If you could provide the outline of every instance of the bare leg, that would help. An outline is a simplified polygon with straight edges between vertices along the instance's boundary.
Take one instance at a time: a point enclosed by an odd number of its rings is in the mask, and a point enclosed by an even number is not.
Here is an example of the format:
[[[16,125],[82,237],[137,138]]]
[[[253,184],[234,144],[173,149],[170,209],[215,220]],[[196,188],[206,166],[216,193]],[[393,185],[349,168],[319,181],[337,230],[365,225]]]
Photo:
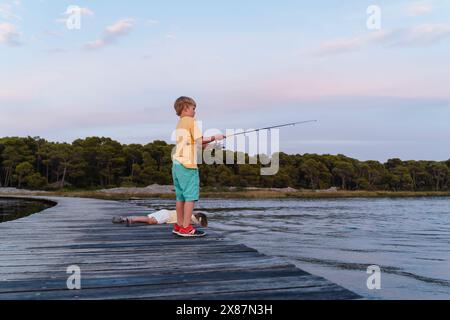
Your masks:
[[[183,223],[183,227],[186,228],[190,225],[191,225],[191,221],[194,208],[195,204],[195,202],[185,202],[184,209]]]
[[[176,205],[177,217],[177,223],[179,226],[183,226],[184,222],[184,212],[185,202],[181,201],[177,201]]]
[[[132,223],[143,223],[151,225],[153,225],[157,224],[157,223],[156,219],[147,217],[129,217]]]

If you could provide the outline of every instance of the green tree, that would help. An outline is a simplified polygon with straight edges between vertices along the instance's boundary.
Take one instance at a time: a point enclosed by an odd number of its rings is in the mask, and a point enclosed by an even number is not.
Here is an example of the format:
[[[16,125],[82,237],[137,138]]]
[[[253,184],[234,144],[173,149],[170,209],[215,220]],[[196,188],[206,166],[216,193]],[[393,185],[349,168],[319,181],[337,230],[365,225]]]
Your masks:
[[[406,167],[402,165],[400,166],[394,167],[391,171],[392,176],[391,181],[391,186],[394,191],[404,190],[405,191],[409,191],[413,190],[413,181],[411,177],[410,173],[407,167]]]
[[[408,161],[406,164],[408,168],[412,181],[414,190],[418,190],[420,189],[427,184],[427,182],[429,175],[427,172],[426,168],[426,164],[424,162]]]
[[[141,168],[143,161],[143,151],[144,149],[142,145],[134,144],[124,146],[123,151],[126,163],[126,171],[129,176],[132,183],[137,182],[135,178],[135,174],[139,176]]]
[[[217,171],[217,180],[221,182],[219,183],[223,186],[232,186],[233,180],[233,176],[232,172],[229,168],[224,165],[223,165],[219,167]]]
[[[3,175],[4,179],[3,186],[7,187],[12,185],[14,178],[18,174],[15,174],[15,169],[17,165],[23,162],[33,162],[34,158],[32,152],[24,141],[24,139],[14,137],[12,138],[4,138],[0,140],[0,144],[2,145],[2,165],[4,174]]]
[[[333,174],[334,174],[340,178],[342,182],[342,189],[346,191],[347,185],[354,177],[355,175],[355,170],[352,164],[347,162],[341,161],[336,162],[336,166],[333,170]]]
[[[41,175],[42,174],[37,173],[33,173],[33,174],[27,176],[25,179],[28,187],[35,190],[39,190],[45,187],[47,184],[46,178]]]
[[[41,163],[46,180],[46,184],[48,184],[50,180],[50,167],[52,162],[53,144],[54,143],[49,143],[47,142],[39,147],[38,153],[37,156],[39,162]],[[37,171],[41,171],[39,169],[38,167]]]
[[[54,164],[56,169],[55,172],[57,184],[59,188],[63,188],[66,184],[66,178],[68,174],[68,171],[72,154],[72,150],[73,146],[66,143],[58,143],[54,145],[54,147],[51,159]]]
[[[360,176],[366,180],[368,185],[366,186],[367,190],[375,190],[379,187],[383,180],[386,176],[388,172],[382,164],[376,161],[367,161],[362,164],[360,168],[361,172]],[[360,183],[361,187],[364,183]]]
[[[308,159],[302,164],[300,168],[305,174],[305,175],[310,181],[311,188],[314,189],[320,188],[320,185],[321,177],[326,177],[324,178],[329,180],[331,176],[326,166],[322,163],[313,159]]]
[[[28,175],[32,173],[34,170],[33,165],[28,162],[23,162],[16,166],[16,171],[18,178],[18,188],[20,189],[22,185],[23,178]]]
[[[254,187],[258,187],[259,185],[260,169],[258,166],[254,165],[244,164],[245,165],[240,165],[240,175],[241,179],[245,180],[248,187],[249,186]]]
[[[431,174],[434,182],[435,190],[438,191],[443,187],[443,182],[447,180],[448,179],[449,171],[448,167],[445,164],[441,163],[432,163],[428,168],[428,170]]]
[[[126,158],[122,150],[122,147],[120,143],[111,139],[107,138],[103,138],[102,144],[100,145],[97,156],[97,159],[100,169],[101,184],[105,186],[113,186],[119,184],[120,176],[125,173]]]

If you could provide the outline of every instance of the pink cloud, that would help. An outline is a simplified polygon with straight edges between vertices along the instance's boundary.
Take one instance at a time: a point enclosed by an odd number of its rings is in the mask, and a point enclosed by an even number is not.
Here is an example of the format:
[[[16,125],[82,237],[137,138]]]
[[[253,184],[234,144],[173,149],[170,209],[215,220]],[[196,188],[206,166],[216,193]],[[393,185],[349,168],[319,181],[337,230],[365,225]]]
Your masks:
[[[135,24],[135,20],[130,18],[126,19],[123,19],[108,27],[106,29],[103,36],[101,38],[86,44],[85,47],[87,49],[93,50],[102,48],[109,45],[116,43],[117,39],[126,35],[131,32]]]
[[[423,46],[435,44],[450,38],[450,24],[423,24],[414,27],[401,29],[383,30],[371,32],[358,36],[343,38],[327,41],[322,43],[319,48],[314,51],[313,54],[319,57],[330,56],[358,50],[370,45],[379,44],[389,46]]]
[[[4,44],[10,46],[17,46],[21,45],[19,39],[21,35],[17,30],[17,28],[13,25],[9,23],[0,23],[0,44]]]

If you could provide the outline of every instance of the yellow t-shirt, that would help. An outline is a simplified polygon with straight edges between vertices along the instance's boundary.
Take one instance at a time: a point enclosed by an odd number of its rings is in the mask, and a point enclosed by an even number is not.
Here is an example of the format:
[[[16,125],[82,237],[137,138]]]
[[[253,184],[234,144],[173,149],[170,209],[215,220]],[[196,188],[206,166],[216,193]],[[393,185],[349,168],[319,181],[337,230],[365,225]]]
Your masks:
[[[170,215],[170,217],[167,223],[168,224],[173,224],[177,223],[177,212],[176,210],[174,211],[169,211]],[[200,224],[199,222],[193,214],[192,219],[192,223],[195,224]]]
[[[181,163],[185,168],[192,169],[197,169],[197,148],[195,142],[203,137],[202,133],[197,124],[194,118],[190,117],[182,117],[179,122],[177,126],[175,134],[176,142],[176,148],[175,153],[172,158],[175,162],[175,160]]]

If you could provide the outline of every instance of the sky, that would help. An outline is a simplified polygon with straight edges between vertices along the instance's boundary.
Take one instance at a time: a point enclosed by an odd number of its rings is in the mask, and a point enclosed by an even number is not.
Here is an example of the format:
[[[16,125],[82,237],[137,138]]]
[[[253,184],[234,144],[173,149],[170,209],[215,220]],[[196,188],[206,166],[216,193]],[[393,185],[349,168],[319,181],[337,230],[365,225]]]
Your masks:
[[[292,1],[232,0],[223,1],[58,0],[0,0],[0,136],[39,136],[52,141],[68,142],[90,136],[107,136],[126,144],[137,143],[145,144],[157,140],[169,141],[177,120],[172,104],[180,96],[187,95],[198,101],[197,119],[201,121],[206,134],[229,129],[250,129],[297,121],[317,119],[317,123],[284,129],[280,133],[280,150],[290,154],[342,154],[362,160],[386,160],[392,158],[407,160],[446,160],[450,158],[450,2],[446,0],[405,1],[401,0]],[[81,18],[80,29],[69,29],[67,9],[77,5]],[[367,8],[377,5],[380,14]]]

